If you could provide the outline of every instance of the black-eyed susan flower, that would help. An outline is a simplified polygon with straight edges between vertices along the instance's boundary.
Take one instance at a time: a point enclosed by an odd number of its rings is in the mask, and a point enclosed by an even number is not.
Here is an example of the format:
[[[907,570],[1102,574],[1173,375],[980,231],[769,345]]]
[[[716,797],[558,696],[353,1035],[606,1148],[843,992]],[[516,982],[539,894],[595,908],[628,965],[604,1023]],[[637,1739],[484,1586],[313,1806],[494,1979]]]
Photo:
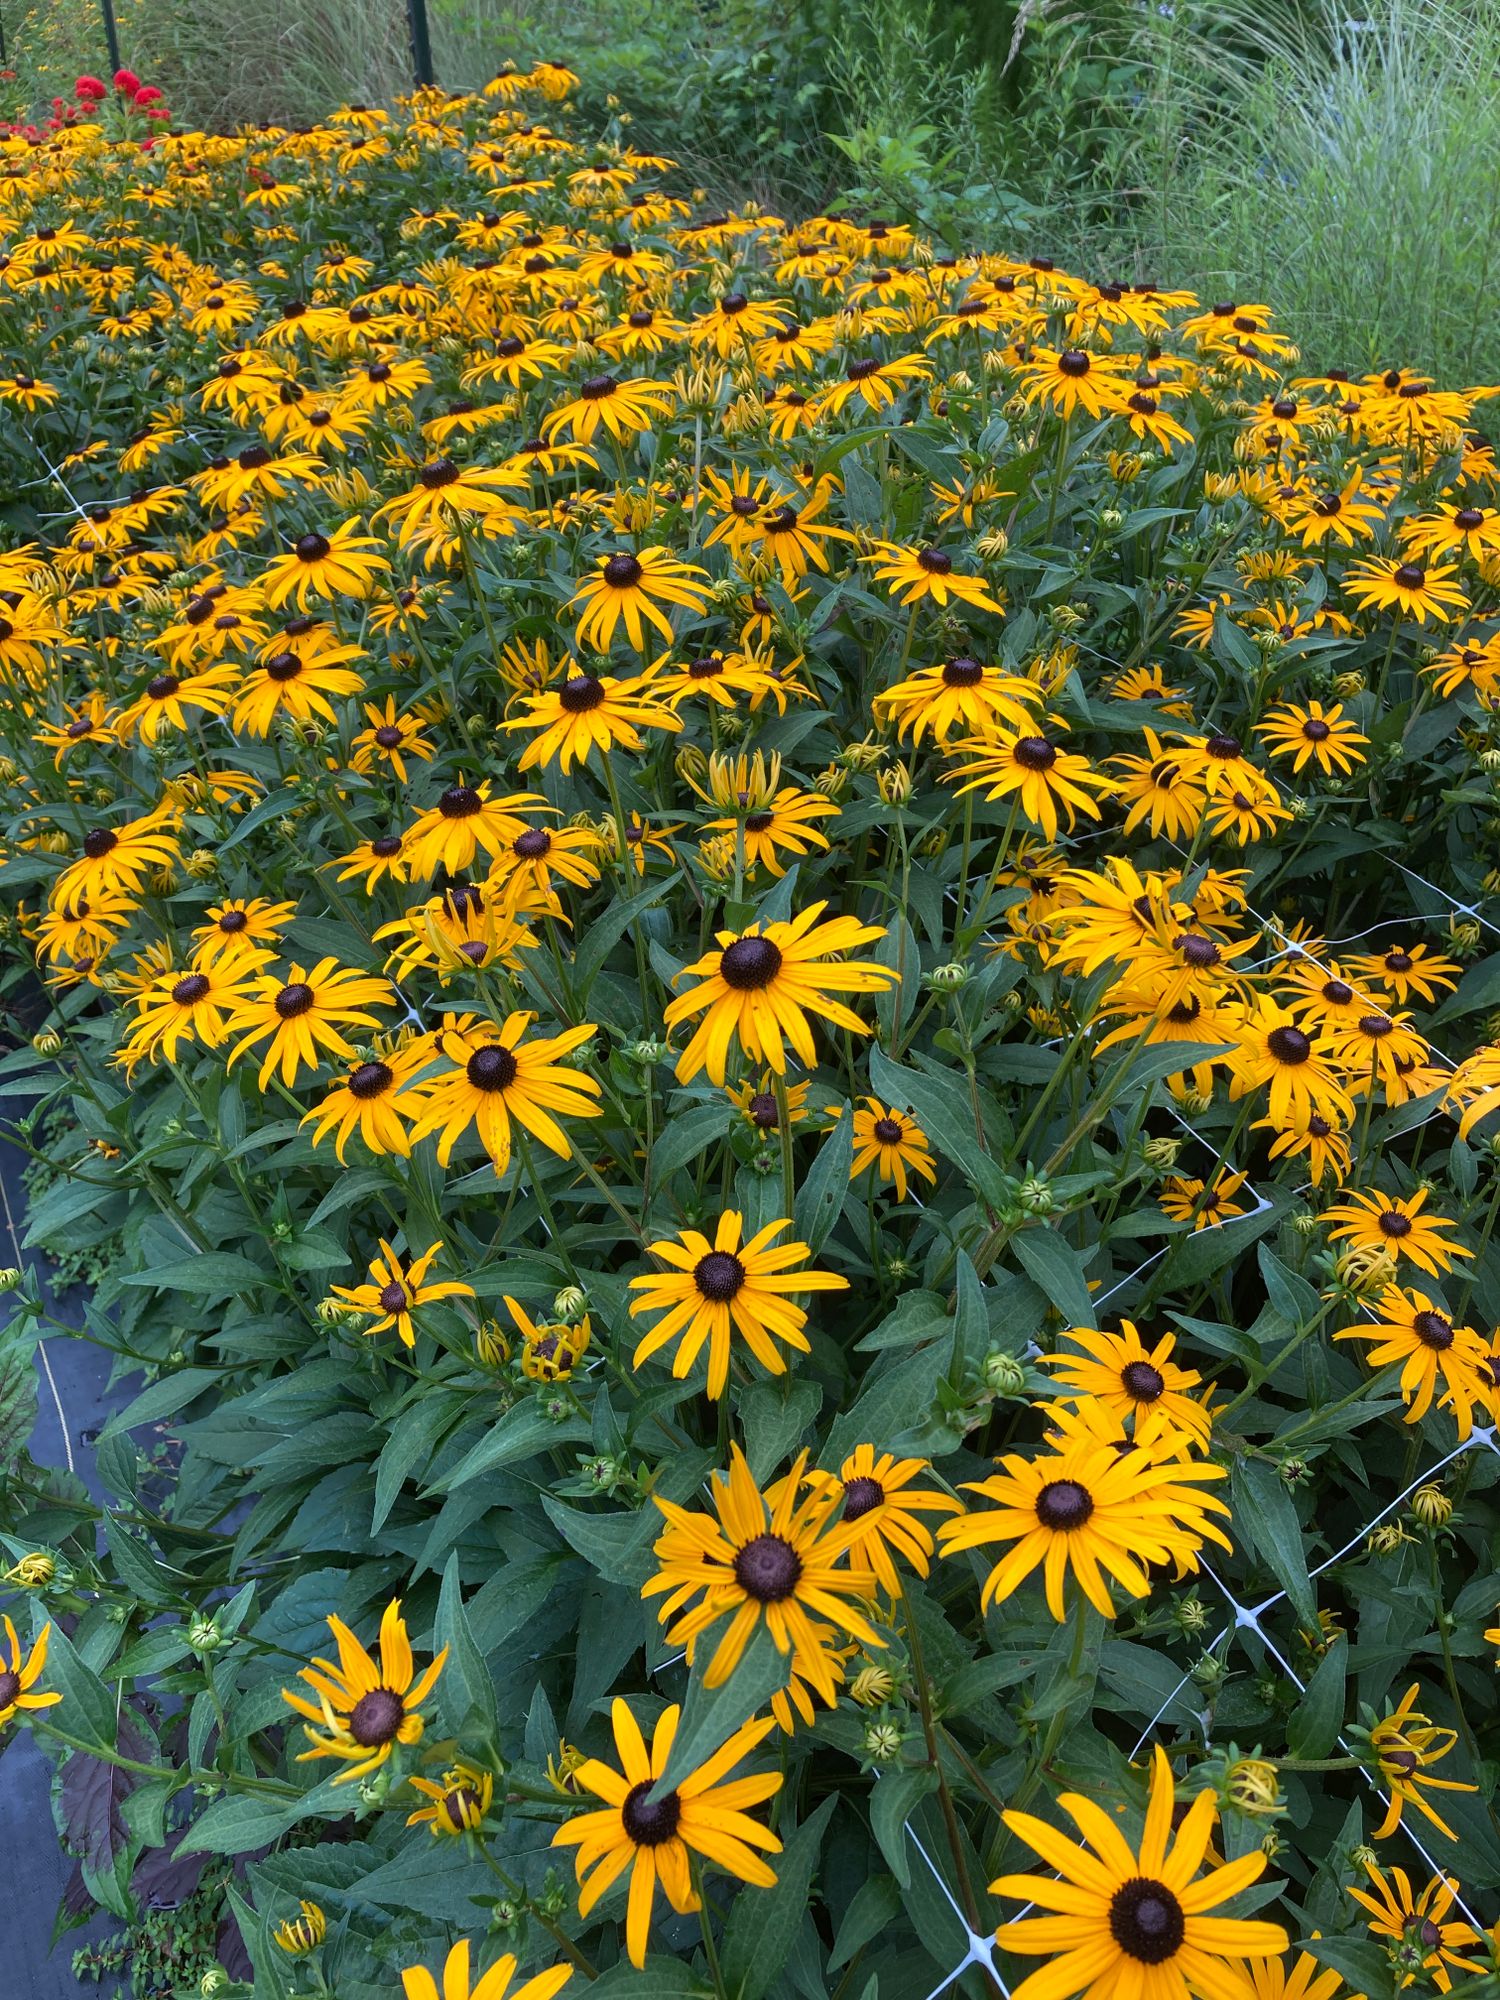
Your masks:
[[[437,751],[433,739],[423,733],[433,718],[423,714],[398,712],[395,696],[388,696],[383,707],[372,704],[363,705],[367,728],[355,735],[351,743],[349,764],[351,769],[364,775],[382,769],[389,769],[403,785],[408,781],[408,757],[429,763]]]
[[[1348,1118],[1351,1109],[1348,1093],[1334,1064],[1334,1046],[1330,1038],[1299,1025],[1291,1011],[1258,996],[1247,1013],[1228,1060],[1231,1098],[1236,1100],[1265,1086],[1270,1118],[1278,1124],[1303,1123],[1315,1113],[1330,1118]]]
[[[1006,1600],[1036,1569],[1041,1569],[1048,1611],[1059,1623],[1065,1618],[1064,1581],[1070,1569],[1083,1596],[1107,1621],[1115,1618],[1114,1585],[1138,1600],[1150,1594],[1149,1564],[1174,1561],[1192,1568],[1206,1538],[1231,1547],[1215,1516],[1228,1517],[1228,1506],[1197,1486],[1225,1476],[1221,1466],[1158,1461],[1141,1446],[1121,1454],[1104,1441],[1081,1432],[1029,1461],[1013,1453],[999,1460],[1001,1470],[981,1482],[965,1482],[965,1488],[996,1505],[941,1524],[938,1532],[943,1554],[952,1556],[996,1542],[1013,1544],[989,1571],[982,1592],[983,1607]]]
[[[1300,772],[1311,759],[1325,773],[1347,773],[1366,761],[1362,753],[1369,741],[1344,714],[1341,703],[1327,707],[1313,698],[1304,704],[1288,704],[1272,710],[1256,731],[1267,744],[1273,757],[1291,757],[1294,772]]]
[[[1066,1328],[1060,1337],[1082,1352],[1057,1351],[1040,1357],[1060,1386],[1060,1400],[1074,1402],[1094,1397],[1119,1417],[1134,1441],[1143,1445],[1164,1430],[1179,1432],[1206,1450],[1212,1421],[1207,1404],[1189,1393],[1203,1384],[1197,1370],[1185,1370],[1172,1360],[1177,1336],[1168,1330],[1148,1348],[1133,1321],[1122,1319],[1118,1333],[1084,1327]]]
[[[122,742],[137,738],[148,745],[157,742],[167,730],[185,731],[201,717],[222,715],[230,705],[241,674],[233,665],[208,666],[186,677],[169,671],[151,676],[137,696],[120,710],[115,720],[115,731]]]
[[[1421,1185],[1409,1197],[1376,1191],[1346,1190],[1344,1200],[1325,1209],[1321,1218],[1332,1241],[1346,1241],[1355,1247],[1387,1251],[1399,1263],[1405,1259],[1430,1276],[1439,1276],[1452,1268],[1456,1257],[1471,1258],[1474,1253],[1448,1236],[1458,1225],[1449,1218],[1425,1211],[1430,1189]]]
[[[1403,1868],[1396,1867],[1384,1872],[1371,1861],[1365,1861],[1368,1890],[1349,1885],[1346,1893],[1368,1913],[1368,1927],[1372,1935],[1420,1956],[1420,1966],[1440,1992],[1448,1992],[1453,1986],[1452,1971],[1479,1975],[1488,1969],[1482,1960],[1462,1955],[1484,1945],[1480,1933],[1464,1918],[1449,1919],[1461,1886],[1454,1876],[1436,1874],[1419,1893]],[[1415,1973],[1404,1974],[1404,1985],[1414,1984]]]
[[[228,1020],[229,1033],[240,1037],[227,1060],[230,1067],[263,1041],[268,1042],[257,1081],[262,1090],[279,1067],[282,1082],[289,1087],[302,1069],[317,1069],[325,1053],[353,1063],[356,1050],[338,1030],[349,1027],[379,1028],[380,1022],[367,1008],[394,1004],[388,981],[341,967],[330,955],[310,969],[294,963],[284,977],[274,973],[258,973],[251,978],[249,994]]]
[[[44,1626],[28,1651],[24,1652],[12,1621],[7,1614],[3,1620],[7,1650],[0,1654],[0,1730],[19,1714],[48,1708],[64,1700],[61,1692],[40,1689],[37,1684],[45,1670],[51,1631],[50,1622]]]
[[[1437,623],[1449,622],[1455,614],[1467,609],[1470,602],[1455,580],[1456,568],[1439,564],[1427,566],[1415,561],[1372,557],[1350,565],[1343,578],[1344,589],[1362,609],[1393,611],[1424,625],[1430,618]]]
[[[704,832],[732,834],[741,843],[746,868],[765,867],[768,873],[778,878],[787,872],[783,854],[799,860],[816,851],[826,851],[830,843],[817,822],[838,815],[840,806],[822,795],[793,786],[773,788],[751,782],[745,788],[733,814],[706,822]],[[759,752],[754,761],[759,766]]]
[[[1431,1776],[1430,1767],[1449,1754],[1458,1742],[1457,1730],[1437,1727],[1415,1707],[1421,1684],[1413,1682],[1396,1708],[1362,1731],[1390,1800],[1386,1817],[1373,1834],[1374,1839],[1386,1838],[1401,1824],[1404,1807],[1409,1803],[1450,1840],[1458,1838],[1425,1797],[1425,1791],[1440,1789],[1473,1793],[1477,1787],[1461,1781]]]
[[[393,1327],[408,1350],[416,1345],[413,1312],[429,1304],[455,1296],[474,1297],[474,1287],[457,1280],[428,1281],[427,1273],[445,1246],[440,1240],[405,1266],[395,1249],[383,1237],[379,1242],[379,1253],[370,1263],[368,1281],[357,1287],[332,1286],[333,1295],[345,1301],[350,1310],[371,1320],[359,1330],[371,1338]]]
[[[850,1168],[851,1181],[873,1168],[877,1181],[894,1183],[898,1201],[906,1201],[909,1172],[935,1185],[936,1169],[927,1135],[911,1114],[885,1104],[870,1095],[853,1112],[854,1151]]]
[[[338,643],[323,633],[310,635],[308,640],[272,646],[246,674],[230,716],[234,729],[256,738],[266,738],[281,715],[301,725],[318,718],[331,724],[338,720],[332,701],[363,691],[365,678],[349,664],[364,657],[359,647]]]
[[[524,475],[503,467],[459,467],[451,458],[439,457],[422,466],[412,489],[378,508],[375,520],[387,519],[397,530],[398,544],[403,548],[453,535],[460,523],[470,520],[485,522],[512,520],[517,516],[513,496],[525,493]]]
[[[136,1016],[119,1050],[122,1063],[130,1070],[142,1057],[175,1061],[183,1041],[210,1049],[221,1047],[227,1036],[230,1019],[252,998],[251,979],[268,960],[268,952],[252,952],[236,960],[205,963],[185,971],[168,971],[136,996]]]
[[[1460,1438],[1466,1440],[1472,1428],[1474,1405],[1484,1408],[1493,1390],[1489,1351],[1480,1335],[1470,1327],[1459,1325],[1428,1294],[1391,1285],[1384,1288],[1375,1302],[1373,1320],[1359,1322],[1335,1334],[1335,1340],[1354,1339],[1369,1343],[1368,1362],[1375,1369],[1401,1363],[1399,1386],[1409,1425],[1420,1421],[1435,1402],[1452,1412]]]
[[[569,433],[578,444],[588,444],[602,426],[616,442],[650,429],[656,420],[670,413],[676,400],[670,384],[641,378],[621,379],[610,374],[589,376],[581,385],[575,397],[547,415],[541,424],[542,434],[550,440]]]
[[[1059,350],[1038,345],[1020,370],[1020,394],[1027,404],[1043,403],[1066,419],[1080,409],[1091,419],[1122,413],[1131,387],[1118,357],[1077,348]]]
[[[356,1130],[368,1151],[377,1156],[410,1157],[409,1120],[418,1108],[410,1093],[411,1080],[429,1058],[421,1044],[409,1044],[356,1062],[344,1077],[330,1087],[321,1104],[306,1113],[301,1123],[311,1126],[314,1147],[333,1133],[336,1158],[344,1165],[348,1141]]]
[[[1035,710],[1044,697],[1037,683],[967,656],[958,656],[931,667],[923,668],[873,697],[872,707],[877,718],[895,721],[899,740],[910,736],[915,745],[928,733],[939,744],[957,732],[982,738],[1002,726],[1024,734],[1035,726]]]
[[[558,1120],[599,1116],[602,1089],[597,1080],[565,1065],[564,1059],[589,1041],[597,1031],[593,1022],[566,1029],[554,1036],[527,1036],[535,1014],[514,1011],[498,1026],[470,1015],[449,1018],[436,1037],[434,1051],[447,1065],[419,1084],[421,1102],[411,1136],[414,1141],[436,1133],[438,1162],[446,1168],[459,1139],[472,1127],[500,1176],[509,1167],[514,1124],[535,1137],[561,1158],[571,1158],[572,1145]]]
[[[182,858],[176,831],[177,815],[163,804],[142,817],[127,821],[117,828],[96,825],[82,835],[77,856],[66,865],[51,889],[51,899],[62,910],[75,912],[81,903],[97,901],[101,895],[117,891],[137,898],[149,871],[172,868]]]
[[[1420,943],[1395,942],[1379,950],[1351,955],[1347,963],[1351,976],[1368,984],[1399,1006],[1413,994],[1427,1003],[1436,1002],[1444,991],[1452,990],[1462,969],[1460,964]]]
[[[477,1981],[471,1984],[471,1945],[465,1938],[450,1947],[442,1969],[440,1990],[437,1977],[423,1966],[402,1969],[403,2000],[553,2000],[573,1975],[573,1965],[564,1962],[534,1975],[512,1987],[519,1960],[511,1953],[500,1957]]]
[[[1288,1950],[1287,1932],[1279,1924],[1214,1914],[1262,1876],[1268,1859],[1258,1847],[1234,1862],[1200,1873],[1218,1817],[1214,1790],[1201,1790],[1177,1822],[1175,1782],[1166,1752],[1158,1745],[1153,1753],[1149,1799],[1139,1846],[1132,1847],[1114,1818],[1089,1797],[1064,1792],[1057,1801],[1083,1839],[1076,1845],[1047,1820],[1011,1810],[1002,1814],[1007,1830],[1031,1847],[1054,1874],[1006,1874],[990,1885],[991,1893],[1038,1907],[1047,1914],[1002,1922],[996,1936],[1001,1950],[1050,1960],[1014,1989],[1018,2000],[1103,2000],[1122,1992],[1148,1993],[1157,2000],[1241,2000],[1246,1990],[1237,1962],[1278,1956]]]
[[[493,859],[527,826],[526,814],[548,802],[531,792],[492,798],[490,781],[484,778],[476,786],[460,782],[446,788],[433,805],[420,815],[403,837],[403,859],[411,880],[427,880],[441,869],[452,875],[464,874],[480,851]]]
[[[427,1824],[434,1837],[454,1837],[480,1830],[493,1802],[494,1778],[490,1770],[460,1761],[444,1772],[440,1783],[413,1774],[408,1781],[429,1803],[407,1816],[406,1825]]]
[[[350,852],[322,865],[339,870],[335,879],[340,882],[360,878],[366,894],[373,894],[380,882],[387,879],[394,884],[404,884],[408,879],[409,864],[406,838],[398,833],[382,833],[361,842]]]
[[[656,545],[635,552],[619,551],[598,557],[595,571],[581,581],[567,608],[577,614],[577,645],[608,654],[622,619],[627,637],[637,652],[646,651],[645,624],[651,625],[670,646],[675,637],[667,608],[679,608],[696,617],[702,613],[708,593],[704,571],[673,556],[664,546]]]
[[[365,598],[391,567],[377,538],[360,534],[358,520],[348,520],[328,534],[312,529],[298,537],[287,552],[269,565],[260,579],[266,602],[273,608],[292,602],[303,611],[313,599]]]
[[[593,1326],[587,1313],[575,1323],[562,1321],[536,1321],[517,1300],[506,1294],[504,1302],[522,1339],[520,1358],[521,1373],[530,1381],[547,1383],[570,1380],[591,1343]]]
[[[806,1354],[811,1348],[804,1331],[808,1313],[793,1301],[799,1293],[848,1289],[848,1281],[838,1274],[804,1268],[810,1253],[804,1242],[774,1243],[789,1220],[776,1219],[745,1240],[743,1214],[732,1210],[719,1216],[712,1243],[699,1230],[685,1229],[677,1240],[663,1239],[647,1244],[647,1252],[670,1269],[631,1278],[630,1289],[642,1295],[631,1302],[632,1319],[645,1311],[661,1315],[637,1344],[631,1361],[637,1368],[663,1348],[677,1342],[671,1373],[685,1380],[707,1346],[707,1394],[719,1400],[727,1389],[732,1340],[735,1334],[770,1374],[784,1374],[787,1365],[776,1342]]]
[[[1123,754],[1109,760],[1109,770],[1120,773],[1116,783],[1117,795],[1128,805],[1123,828],[1129,834],[1145,822],[1152,836],[1173,840],[1192,839],[1201,821],[1208,796],[1192,772],[1189,758],[1180,747],[1163,745],[1152,728],[1144,729],[1145,753]]]
[[[876,992],[897,978],[893,970],[867,961],[834,960],[833,956],[879,940],[885,931],[846,916],[820,921],[827,902],[818,902],[787,923],[754,924],[741,933],[720,931],[715,949],[684,969],[681,978],[700,982],[667,1004],[664,1019],[669,1029],[703,1014],[676,1067],[679,1080],[686,1082],[705,1070],[714,1083],[724,1084],[730,1053],[736,1046],[753,1060],[765,1062],[779,1076],[785,1073],[787,1041],[807,1069],[817,1064],[808,1016],[862,1035],[869,1030],[835,995]]]
[[[778,1651],[789,1659],[795,1649],[803,1673],[831,1703],[837,1685],[825,1634],[835,1630],[877,1650],[884,1644],[860,1607],[869,1587],[864,1577],[851,1572],[843,1560],[859,1536],[857,1522],[829,1524],[826,1496],[803,1488],[807,1454],[802,1453],[771,1493],[760,1490],[738,1445],[734,1445],[728,1474],[716,1472],[710,1478],[711,1514],[695,1514],[655,1494],[652,1499],[668,1523],[654,1545],[660,1569],[643,1587],[642,1597],[666,1596],[657,1613],[671,1643],[685,1645],[691,1662],[698,1638],[728,1616],[705,1672],[705,1686],[718,1687],[730,1679],[754,1631],[764,1623]]]
[[[978,790],[990,801],[1014,799],[1021,815],[1049,841],[1055,841],[1063,821],[1072,830],[1080,816],[1098,820],[1101,810],[1094,795],[1114,791],[1115,781],[1092,767],[1086,757],[1065,750],[1035,727],[1025,732],[997,728],[992,736],[962,739],[948,746],[949,754],[960,760],[955,769],[944,773],[945,780],[955,783],[960,796]]]
[[[389,1759],[398,1743],[409,1746],[421,1740],[425,1723],[420,1708],[435,1685],[448,1656],[446,1646],[417,1677],[399,1598],[388,1603],[379,1628],[379,1663],[337,1616],[326,1620],[338,1646],[338,1665],[317,1656],[299,1674],[317,1699],[283,1688],[281,1697],[311,1725],[304,1729],[312,1747],[299,1754],[298,1762],[334,1758],[346,1767],[334,1775],[334,1783],[346,1783],[370,1774]]]
[[[656,698],[649,678],[574,673],[556,686],[522,698],[528,713],[508,719],[507,728],[534,732],[519,761],[518,770],[547,769],[555,762],[565,775],[574,765],[588,762],[596,750],[606,756],[617,747],[636,753],[644,747],[643,729],[659,729],[673,734],[681,732],[684,723],[669,704]]]
[[[1173,1220],[1191,1223],[1194,1233],[1214,1227],[1245,1213],[1245,1204],[1236,1198],[1246,1188],[1247,1178],[1245,1172],[1220,1170],[1208,1187],[1199,1176],[1170,1175],[1162,1184],[1157,1199],[1162,1212]]]
[[[618,1768],[592,1757],[571,1773],[575,1786],[604,1802],[601,1808],[572,1817],[554,1832],[553,1846],[575,1847],[580,1915],[586,1918],[606,1891],[627,1871],[626,1950],[633,1966],[644,1967],[655,1890],[659,1883],[674,1911],[687,1914],[700,1908],[689,1858],[695,1854],[750,1886],[771,1887],[777,1877],[760,1855],[781,1852],[781,1842],[745,1810],[772,1798],[784,1781],[780,1772],[730,1778],[774,1726],[772,1717],[743,1723],[708,1760],[658,1796],[682,1710],[671,1704],[658,1716],[649,1750],[627,1703],[616,1697],[610,1713]]]
[[[912,1483],[932,1471],[928,1460],[914,1457],[900,1458],[863,1443],[843,1460],[835,1474],[814,1469],[807,1474],[809,1486],[822,1493],[830,1505],[830,1517],[858,1529],[848,1551],[851,1571],[865,1571],[893,1601],[903,1590],[894,1559],[898,1557],[925,1579],[936,1546],[924,1514],[962,1514],[962,1503],[952,1495]]]
[[[193,929],[195,963],[202,966],[257,956],[274,950],[296,913],[295,902],[255,898],[226,898],[206,909],[204,922]]]
[[[1005,607],[992,597],[984,579],[956,571],[952,555],[933,546],[910,547],[882,541],[867,559],[875,564],[874,579],[884,583],[903,608],[912,608],[927,600],[940,609],[952,602],[1000,616]]]

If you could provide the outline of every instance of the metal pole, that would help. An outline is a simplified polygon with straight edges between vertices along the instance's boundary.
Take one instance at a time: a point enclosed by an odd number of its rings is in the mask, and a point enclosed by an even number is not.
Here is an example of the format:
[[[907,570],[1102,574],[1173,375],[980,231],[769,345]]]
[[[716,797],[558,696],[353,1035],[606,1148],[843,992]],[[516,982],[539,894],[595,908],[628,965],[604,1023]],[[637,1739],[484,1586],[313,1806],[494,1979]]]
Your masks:
[[[3,16],[0,16],[0,67],[6,66],[8,61],[5,42]]]
[[[420,86],[431,86],[434,82],[431,46],[426,0],[407,0],[407,9],[410,39],[416,83]]]
[[[111,75],[117,72],[122,67],[117,27],[112,0],[101,0],[102,16],[108,51]]]

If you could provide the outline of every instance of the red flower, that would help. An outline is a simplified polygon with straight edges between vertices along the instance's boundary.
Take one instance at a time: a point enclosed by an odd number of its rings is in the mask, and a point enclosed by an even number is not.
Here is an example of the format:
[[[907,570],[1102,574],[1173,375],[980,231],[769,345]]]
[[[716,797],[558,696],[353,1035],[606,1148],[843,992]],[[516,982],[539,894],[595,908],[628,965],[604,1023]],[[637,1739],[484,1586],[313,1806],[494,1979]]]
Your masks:
[[[75,96],[81,100],[98,102],[107,96],[106,86],[99,78],[86,74],[78,77],[75,87]]]
[[[141,81],[137,75],[129,69],[121,68],[114,73],[113,82],[116,91],[134,100],[142,87]]]
[[[157,87],[146,85],[139,88],[135,94],[135,103],[139,106],[144,106],[162,101],[163,92]]]

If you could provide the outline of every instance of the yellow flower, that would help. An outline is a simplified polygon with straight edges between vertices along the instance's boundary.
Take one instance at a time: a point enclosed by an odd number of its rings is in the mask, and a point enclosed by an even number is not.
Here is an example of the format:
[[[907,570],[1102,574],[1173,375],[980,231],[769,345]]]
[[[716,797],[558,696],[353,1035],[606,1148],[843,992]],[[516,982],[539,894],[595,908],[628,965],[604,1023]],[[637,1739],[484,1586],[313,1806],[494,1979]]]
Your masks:
[[[282,1698],[311,1725],[304,1729],[313,1747],[299,1755],[298,1762],[331,1758],[347,1766],[335,1775],[334,1783],[346,1783],[371,1773],[388,1760],[397,1744],[412,1745],[421,1740],[424,1724],[420,1708],[436,1683],[448,1655],[445,1647],[418,1678],[398,1600],[389,1602],[379,1625],[379,1665],[348,1627],[333,1615],[326,1620],[338,1646],[339,1664],[317,1657],[299,1673],[317,1699],[283,1689]]]
[[[407,1349],[415,1346],[413,1310],[449,1297],[475,1297],[473,1287],[461,1281],[427,1282],[427,1272],[444,1246],[440,1240],[404,1268],[396,1251],[383,1238],[379,1241],[379,1255],[371,1262],[368,1282],[356,1287],[332,1286],[333,1293],[359,1314],[371,1316],[373,1323],[360,1330],[371,1337],[394,1326]]]

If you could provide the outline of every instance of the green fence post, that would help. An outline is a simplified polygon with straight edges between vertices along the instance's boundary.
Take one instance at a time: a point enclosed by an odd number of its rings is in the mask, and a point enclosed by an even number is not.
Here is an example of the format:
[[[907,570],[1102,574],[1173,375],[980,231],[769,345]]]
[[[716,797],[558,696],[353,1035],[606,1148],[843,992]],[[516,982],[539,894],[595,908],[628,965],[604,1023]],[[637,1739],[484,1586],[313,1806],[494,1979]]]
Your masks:
[[[407,8],[410,38],[416,82],[420,86],[431,86],[434,82],[430,36],[426,0],[407,0]]]
[[[122,67],[118,33],[112,0],[101,0],[101,8],[108,52],[111,77]]]

